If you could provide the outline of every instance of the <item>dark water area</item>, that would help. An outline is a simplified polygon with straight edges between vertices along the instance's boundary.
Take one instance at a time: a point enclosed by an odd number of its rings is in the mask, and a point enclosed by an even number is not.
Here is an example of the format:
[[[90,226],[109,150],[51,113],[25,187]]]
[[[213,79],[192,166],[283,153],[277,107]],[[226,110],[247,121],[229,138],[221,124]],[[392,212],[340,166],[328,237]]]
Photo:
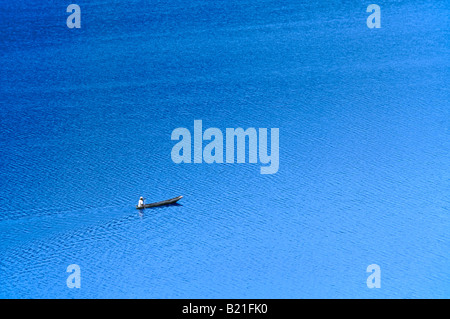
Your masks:
[[[67,28],[67,4],[54,1],[0,2],[0,280],[0,298],[448,298],[450,294],[450,198],[449,9],[447,1],[381,1],[381,29],[369,29],[366,24],[368,3],[328,1],[81,1],[81,29]],[[207,164],[175,164],[171,158],[171,131],[182,126],[193,132],[194,120],[201,120],[205,128],[279,128],[279,170],[274,174],[260,174],[261,163]],[[134,208],[140,195],[152,202],[179,196],[185,197],[176,205],[139,211]],[[382,288],[368,289],[366,267],[371,264],[381,266]],[[81,289],[68,289],[66,267],[76,263],[81,269]]]

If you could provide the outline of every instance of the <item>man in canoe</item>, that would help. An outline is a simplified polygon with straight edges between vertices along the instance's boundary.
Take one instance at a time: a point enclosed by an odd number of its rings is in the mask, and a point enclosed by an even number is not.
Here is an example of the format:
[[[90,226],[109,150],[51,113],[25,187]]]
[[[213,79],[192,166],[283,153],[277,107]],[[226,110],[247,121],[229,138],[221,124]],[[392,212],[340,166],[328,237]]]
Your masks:
[[[144,205],[144,198],[142,197],[140,197],[138,204],[138,208],[141,207],[145,206]]]

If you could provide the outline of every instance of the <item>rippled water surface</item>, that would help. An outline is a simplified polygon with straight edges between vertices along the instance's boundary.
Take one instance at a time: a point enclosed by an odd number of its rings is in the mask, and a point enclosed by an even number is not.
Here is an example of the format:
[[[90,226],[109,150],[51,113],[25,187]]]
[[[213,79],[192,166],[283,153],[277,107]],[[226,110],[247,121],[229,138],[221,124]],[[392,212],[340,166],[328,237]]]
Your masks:
[[[447,1],[394,1],[382,3],[382,28],[370,30],[366,25],[366,4],[316,1],[80,1],[82,29],[66,28],[66,4],[52,1],[0,1],[0,298],[450,298],[450,199],[449,10]],[[192,130],[194,120],[202,119],[204,127],[280,128],[280,170],[274,175],[260,175],[260,164],[174,164],[171,159],[171,131],[180,126]],[[137,212],[134,206],[141,195],[152,202],[183,195],[180,204]],[[367,265],[378,264],[382,273],[380,290],[366,288]],[[68,289],[66,266],[77,263],[81,270],[81,289]]]

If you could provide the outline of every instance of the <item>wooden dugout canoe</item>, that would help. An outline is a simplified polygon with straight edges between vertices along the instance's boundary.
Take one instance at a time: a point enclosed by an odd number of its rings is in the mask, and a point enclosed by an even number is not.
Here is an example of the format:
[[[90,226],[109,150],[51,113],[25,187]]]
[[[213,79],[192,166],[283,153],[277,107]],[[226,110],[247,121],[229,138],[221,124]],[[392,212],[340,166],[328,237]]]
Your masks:
[[[136,208],[138,209],[141,209],[155,207],[166,205],[173,204],[180,200],[184,196],[179,196],[174,198],[162,201],[148,204],[143,205],[145,206],[138,207],[136,204]]]

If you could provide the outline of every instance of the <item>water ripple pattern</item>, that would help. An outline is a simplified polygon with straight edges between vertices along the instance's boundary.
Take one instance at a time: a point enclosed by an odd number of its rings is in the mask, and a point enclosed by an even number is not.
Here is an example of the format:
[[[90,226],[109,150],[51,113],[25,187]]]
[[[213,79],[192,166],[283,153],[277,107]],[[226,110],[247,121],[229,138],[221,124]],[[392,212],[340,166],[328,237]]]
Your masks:
[[[356,2],[244,0],[214,1],[92,1],[81,3],[82,28],[67,29],[66,5],[47,0],[13,1],[0,0],[0,267],[0,298],[450,298],[450,198],[449,11],[445,1],[399,1],[382,3],[382,28],[368,29],[366,6]],[[272,175],[260,175],[261,164],[174,164],[169,153],[176,142],[169,139],[174,128],[185,127],[193,132],[194,120],[202,120],[203,128],[280,128],[279,172]],[[134,208],[140,195],[152,202],[183,195],[180,204],[139,211]],[[81,268],[81,289],[68,289],[66,267],[75,263]],[[369,264],[381,266],[381,289],[369,289],[366,284]]]

